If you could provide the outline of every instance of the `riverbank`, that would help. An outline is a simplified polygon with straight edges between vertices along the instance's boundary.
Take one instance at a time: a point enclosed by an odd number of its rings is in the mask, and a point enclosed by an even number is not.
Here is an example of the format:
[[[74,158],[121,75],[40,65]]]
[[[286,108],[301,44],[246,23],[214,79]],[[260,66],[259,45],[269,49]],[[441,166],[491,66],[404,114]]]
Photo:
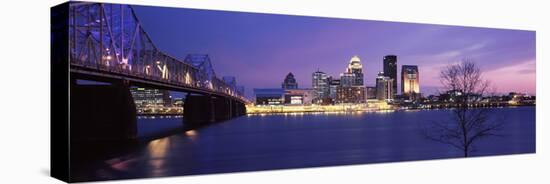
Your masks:
[[[268,106],[247,106],[247,114],[274,114],[297,113],[337,113],[360,112],[387,112],[407,110],[418,110],[441,109],[452,109],[456,106],[446,105],[433,105],[401,106],[392,105],[385,103],[370,103],[368,104],[351,104],[329,105],[290,105]],[[535,104],[517,104],[515,105],[471,105],[470,108],[508,108],[530,106],[535,107]]]

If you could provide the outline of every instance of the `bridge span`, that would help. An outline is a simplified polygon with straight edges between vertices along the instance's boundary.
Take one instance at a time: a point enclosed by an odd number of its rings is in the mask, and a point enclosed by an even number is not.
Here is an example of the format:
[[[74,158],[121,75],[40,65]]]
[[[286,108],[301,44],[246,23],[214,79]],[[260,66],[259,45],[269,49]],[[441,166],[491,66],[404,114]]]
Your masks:
[[[137,134],[136,121],[136,108],[129,89],[132,86],[169,90],[187,93],[184,104],[184,122],[200,126],[229,119],[246,114],[245,104],[250,102],[245,98],[243,89],[236,85],[236,81],[228,81],[220,79],[216,74],[209,56],[205,54],[190,54],[183,60],[173,57],[157,48],[142,26],[130,5],[80,2],[70,2],[66,13],[68,17],[67,25],[57,28],[62,31],[67,31],[68,43],[68,67],[70,79],[70,122],[71,138],[75,141],[95,141],[130,140],[135,139]],[[78,83],[79,80],[87,80],[105,82],[110,85],[83,85]]]

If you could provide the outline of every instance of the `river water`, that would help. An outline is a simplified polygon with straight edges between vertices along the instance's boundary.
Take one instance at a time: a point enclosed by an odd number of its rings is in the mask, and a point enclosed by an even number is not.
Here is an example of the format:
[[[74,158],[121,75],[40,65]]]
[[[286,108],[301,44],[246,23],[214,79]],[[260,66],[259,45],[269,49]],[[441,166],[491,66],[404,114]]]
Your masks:
[[[428,140],[419,133],[425,123],[448,120],[450,115],[449,109],[409,111],[354,113],[335,113],[251,115],[243,116],[195,130],[184,132],[154,140],[128,153],[111,159],[99,161],[86,169],[73,174],[77,180],[127,179],[132,178],[201,174],[325,166],[419,160],[463,157],[463,152],[450,146]],[[482,139],[475,144],[475,151],[470,155],[477,156],[530,153],[535,153],[535,107],[518,107],[514,108],[493,108],[493,116],[506,122],[499,132],[502,136]],[[140,123],[150,127],[156,122],[160,126],[182,122],[181,117],[171,118],[139,119]]]

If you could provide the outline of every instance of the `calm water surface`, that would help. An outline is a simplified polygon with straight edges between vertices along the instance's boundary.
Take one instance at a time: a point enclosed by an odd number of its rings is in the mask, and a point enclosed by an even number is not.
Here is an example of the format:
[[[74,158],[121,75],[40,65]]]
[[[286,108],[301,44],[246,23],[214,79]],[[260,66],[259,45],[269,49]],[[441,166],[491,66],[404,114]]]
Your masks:
[[[404,161],[462,157],[461,151],[450,146],[430,141],[424,138],[420,133],[422,126],[431,121],[449,120],[450,110],[420,110],[411,111],[334,114],[254,115],[244,116],[196,130],[181,133],[149,142],[148,144],[122,156],[100,161],[73,175],[79,180],[125,179],[130,178],[200,174],[291,168]],[[503,137],[491,137],[480,141],[475,145],[476,151],[471,154],[477,156],[528,153],[535,153],[535,107],[494,108],[494,115],[506,121],[501,133]],[[140,127],[151,127],[153,123],[173,125],[182,122],[181,118],[159,118],[155,119],[139,119]]]

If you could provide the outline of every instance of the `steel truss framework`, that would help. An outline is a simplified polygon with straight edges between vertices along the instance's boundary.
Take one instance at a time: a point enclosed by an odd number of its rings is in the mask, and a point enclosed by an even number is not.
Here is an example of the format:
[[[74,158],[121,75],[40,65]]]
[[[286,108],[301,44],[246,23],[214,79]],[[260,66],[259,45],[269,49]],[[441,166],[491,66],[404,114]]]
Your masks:
[[[144,79],[171,83],[180,86],[203,89],[209,91],[222,93],[243,99],[244,91],[239,90],[243,87],[237,87],[235,82],[227,83],[217,78],[208,55],[191,54],[181,61],[159,50],[153,43],[150,38],[142,27],[131,6],[120,4],[88,3],[73,2],[70,6],[69,26],[70,64],[86,68],[117,73],[134,76]]]

